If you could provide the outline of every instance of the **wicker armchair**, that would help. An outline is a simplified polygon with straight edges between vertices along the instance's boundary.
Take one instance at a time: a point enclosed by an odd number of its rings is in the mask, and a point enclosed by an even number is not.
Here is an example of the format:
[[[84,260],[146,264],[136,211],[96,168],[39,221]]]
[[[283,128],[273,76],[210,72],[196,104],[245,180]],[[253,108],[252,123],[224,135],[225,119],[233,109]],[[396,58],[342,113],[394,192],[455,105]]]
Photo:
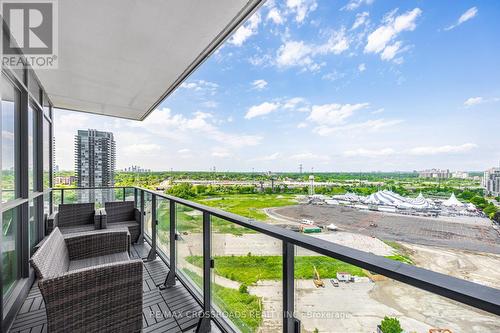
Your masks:
[[[133,201],[123,201],[119,202],[105,202],[105,210],[100,209],[101,219],[101,228],[105,229],[128,228],[131,236],[131,240],[134,244],[138,240],[140,233],[141,213],[135,206]]]
[[[53,213],[47,220],[47,226],[46,231],[49,235],[55,227],[59,227],[60,231],[64,234],[89,231],[101,228],[100,214],[96,214],[94,203],[78,203],[76,204],[63,204],[59,205],[58,212]]]
[[[141,260],[130,260],[128,253],[128,232],[123,230],[74,234],[63,236],[57,227],[32,257],[30,261],[38,277],[38,284],[46,306],[48,332],[139,332],[142,328],[142,281],[143,268]]]

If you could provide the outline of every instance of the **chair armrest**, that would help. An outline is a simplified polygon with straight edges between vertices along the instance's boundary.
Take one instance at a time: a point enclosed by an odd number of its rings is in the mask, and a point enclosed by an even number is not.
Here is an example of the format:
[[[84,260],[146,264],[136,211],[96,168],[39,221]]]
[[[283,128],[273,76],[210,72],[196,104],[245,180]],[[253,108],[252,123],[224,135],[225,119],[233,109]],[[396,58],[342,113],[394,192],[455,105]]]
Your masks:
[[[140,224],[141,220],[141,212],[138,208],[134,208],[134,213],[135,221]]]
[[[95,221],[95,229],[106,229],[107,227],[107,217],[105,208],[100,208],[95,211],[94,223]]]
[[[64,239],[68,250],[70,260],[75,260],[88,258],[110,254],[129,251],[130,235],[127,230],[107,230],[105,231],[94,231],[71,234],[65,235]]]
[[[142,311],[143,265],[141,260],[131,260],[107,264],[105,264],[68,272],[54,278],[42,279],[38,283],[46,305],[48,332],[59,332],[96,331],[101,328],[115,332],[140,332],[142,328]]]
[[[46,226],[46,235],[50,234],[53,230],[55,228],[58,226],[58,212],[55,212],[48,216]]]

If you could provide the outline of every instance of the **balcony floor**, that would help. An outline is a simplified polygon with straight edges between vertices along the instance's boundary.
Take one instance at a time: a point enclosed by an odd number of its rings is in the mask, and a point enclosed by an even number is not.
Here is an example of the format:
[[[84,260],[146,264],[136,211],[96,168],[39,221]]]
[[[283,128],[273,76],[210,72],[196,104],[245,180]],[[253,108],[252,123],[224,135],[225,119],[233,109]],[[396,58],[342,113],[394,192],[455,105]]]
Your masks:
[[[190,316],[182,316],[178,314],[189,314],[196,313],[202,310],[200,306],[180,282],[174,287],[161,291],[155,285],[162,283],[169,269],[166,266],[159,258],[155,261],[144,263],[143,286],[143,332],[180,332],[193,331],[197,324],[198,318]],[[25,333],[46,332],[47,328],[45,306],[43,299],[36,282],[35,282],[21,308],[9,332],[20,332]],[[135,258],[146,257],[149,249],[149,245],[134,245],[131,251],[131,256]],[[168,314],[159,318],[151,313]],[[176,315],[167,315],[171,313]]]

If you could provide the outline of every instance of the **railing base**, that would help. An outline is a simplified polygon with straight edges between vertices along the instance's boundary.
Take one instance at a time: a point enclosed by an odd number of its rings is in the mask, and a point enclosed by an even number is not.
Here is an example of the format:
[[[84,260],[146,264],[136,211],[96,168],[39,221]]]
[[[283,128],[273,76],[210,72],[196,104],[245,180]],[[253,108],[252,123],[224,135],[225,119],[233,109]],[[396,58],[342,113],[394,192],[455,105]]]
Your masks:
[[[145,262],[154,261],[157,257],[156,251],[152,249],[150,249],[150,250],[147,257],[142,260]]]
[[[203,316],[199,321],[195,332],[198,333],[204,333],[211,332],[211,319],[208,317]]]
[[[157,285],[157,288],[158,286],[160,290],[164,290],[165,289],[170,288],[176,285],[176,278],[175,273],[171,270],[170,270],[163,284]]]

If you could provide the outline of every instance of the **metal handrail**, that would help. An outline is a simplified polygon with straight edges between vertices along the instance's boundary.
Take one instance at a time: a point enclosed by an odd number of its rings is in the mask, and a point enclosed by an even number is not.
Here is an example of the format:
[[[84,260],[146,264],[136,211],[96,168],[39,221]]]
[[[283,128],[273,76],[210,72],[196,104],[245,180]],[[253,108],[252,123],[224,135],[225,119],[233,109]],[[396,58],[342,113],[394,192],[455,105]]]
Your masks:
[[[214,208],[173,196],[156,192],[152,190],[134,186],[125,188],[133,188],[191,208],[253,230],[282,241],[285,246],[287,244],[304,248],[315,252],[385,276],[404,283],[485,311],[500,316],[500,290],[422,268],[413,266],[369,253],[298,233],[281,227],[260,222]],[[114,187],[104,187],[100,188],[75,188],[80,190],[93,189],[114,189]],[[290,252],[284,250],[284,254]],[[162,249],[154,249],[157,251]]]
[[[305,235],[280,227],[260,222],[231,213],[173,196],[164,194],[159,194],[148,189],[137,188],[144,191],[203,212],[207,212],[211,215],[295,245],[342,261],[385,276],[412,286],[437,294],[500,316],[500,290],[443,274],[410,265],[373,254]]]

